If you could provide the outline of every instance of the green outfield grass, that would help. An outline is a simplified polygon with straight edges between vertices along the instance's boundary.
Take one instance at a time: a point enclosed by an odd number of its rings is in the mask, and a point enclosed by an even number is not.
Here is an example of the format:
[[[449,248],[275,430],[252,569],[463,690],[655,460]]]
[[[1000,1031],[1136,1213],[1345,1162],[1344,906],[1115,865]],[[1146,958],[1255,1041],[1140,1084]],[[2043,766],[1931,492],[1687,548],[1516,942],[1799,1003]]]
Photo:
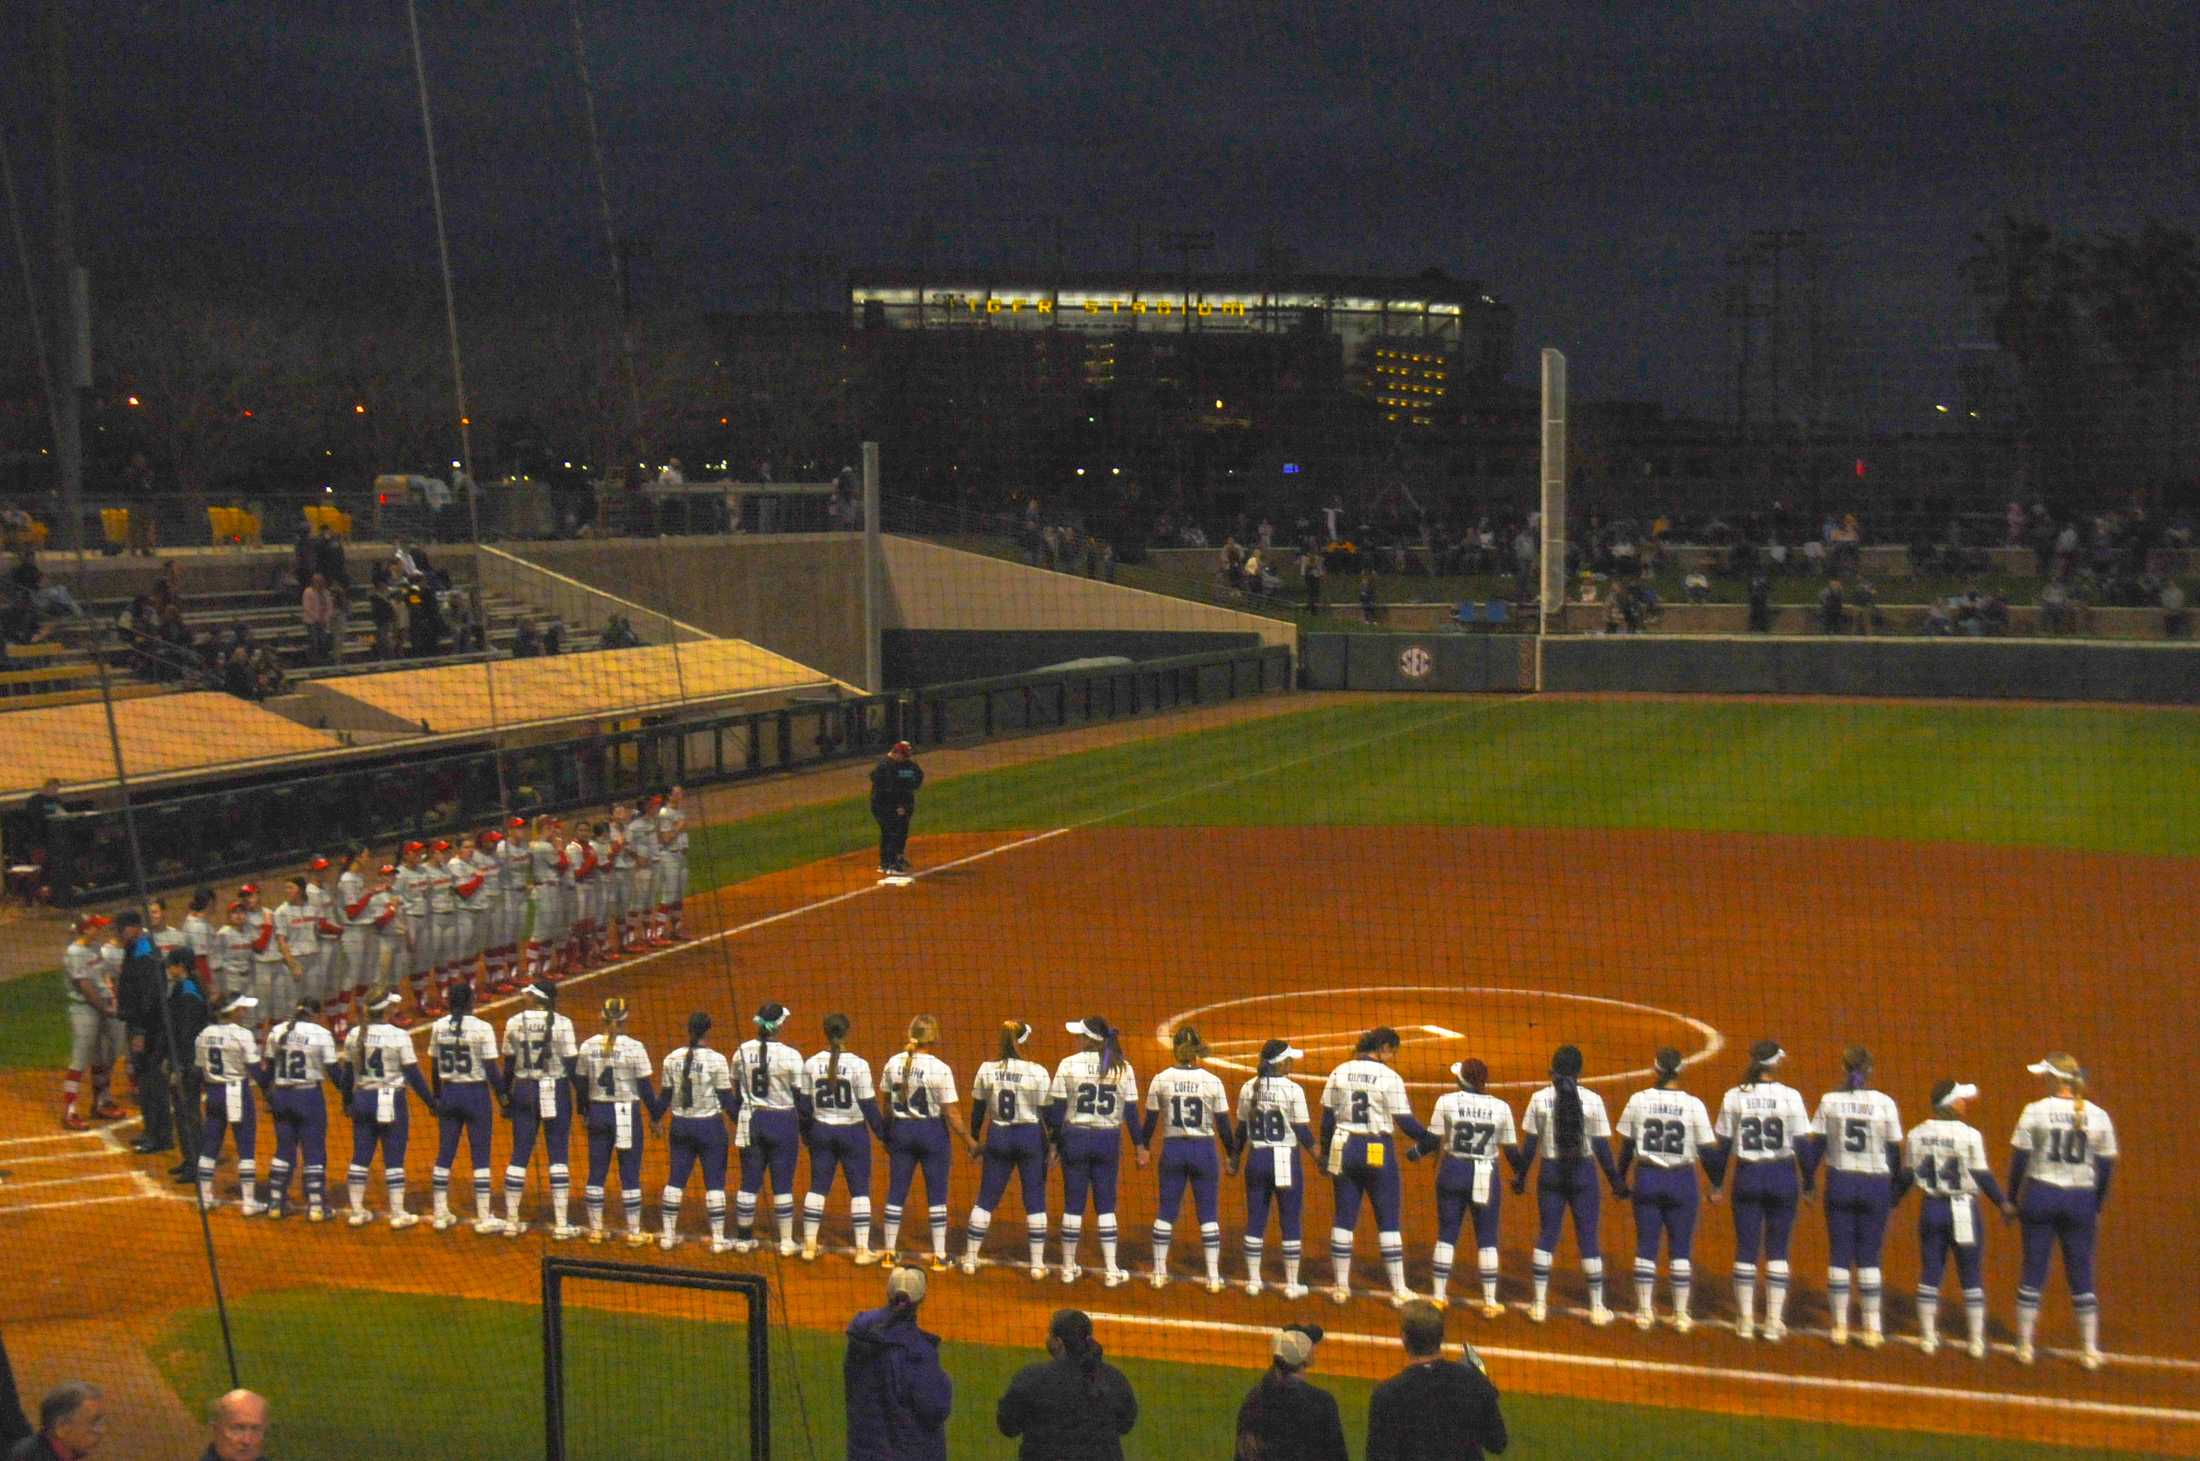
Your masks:
[[[229,1306],[243,1382],[270,1396],[275,1422],[269,1451],[282,1456],[356,1456],[377,1443],[385,1454],[485,1458],[542,1454],[541,1311],[532,1305],[372,1293],[300,1292],[244,1299]],[[575,1457],[748,1454],[740,1326],[568,1308],[568,1438]],[[2048,1458],[2078,1454],[2060,1448],[1517,1394],[1504,1402],[1514,1456],[1606,1457],[1650,1450],[1673,1456],[1748,1454],[1800,1459],[1896,1454],[1927,1458]],[[1120,1363],[1138,1395],[1142,1415],[1125,1448],[1136,1457],[1228,1455],[1237,1406],[1256,1375],[1248,1370],[1126,1359]],[[840,1339],[837,1335],[775,1329],[772,1342],[774,1455],[835,1457],[844,1452]],[[993,1423],[993,1405],[1016,1370],[1041,1355],[1035,1337],[1028,1348],[945,1343],[941,1356],[957,1387],[948,1451],[958,1457],[1009,1454]],[[176,1315],[156,1343],[155,1357],[176,1393],[190,1401],[228,1389],[217,1322],[210,1310]],[[1337,1397],[1354,1454],[1364,1438],[1370,1381],[1321,1377]]]

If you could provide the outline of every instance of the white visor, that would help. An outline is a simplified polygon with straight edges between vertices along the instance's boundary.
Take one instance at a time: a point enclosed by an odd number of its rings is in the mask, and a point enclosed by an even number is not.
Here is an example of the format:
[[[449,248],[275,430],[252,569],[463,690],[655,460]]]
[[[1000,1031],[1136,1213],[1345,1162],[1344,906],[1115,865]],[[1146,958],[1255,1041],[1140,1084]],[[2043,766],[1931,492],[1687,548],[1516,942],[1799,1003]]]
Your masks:
[[[222,1007],[224,1011],[256,1008],[259,1002],[255,997],[248,995],[239,995],[226,1000]]]
[[[2046,1058],[2025,1067],[2028,1073],[2043,1076],[2051,1076],[2067,1079],[2073,1078],[2070,1074],[2059,1069]]]
[[[374,1011],[386,1009],[401,1002],[401,995],[393,990],[386,993],[379,998],[370,1002],[368,1008]]]
[[[1083,1020],[1073,1020],[1066,1022],[1065,1027],[1068,1033],[1094,1038]]]
[[[1957,1083],[1944,1099],[1943,1104],[1950,1104],[1957,1101],[1966,1101],[1976,1099],[1979,1094],[1979,1089],[1976,1085],[1967,1083]]]
[[[1033,1033],[1032,1027],[1023,1023],[1014,1043],[1019,1046],[1026,1044]]]
[[[1304,1052],[1296,1047],[1288,1047],[1276,1057],[1277,1060],[1296,1060],[1304,1058]]]

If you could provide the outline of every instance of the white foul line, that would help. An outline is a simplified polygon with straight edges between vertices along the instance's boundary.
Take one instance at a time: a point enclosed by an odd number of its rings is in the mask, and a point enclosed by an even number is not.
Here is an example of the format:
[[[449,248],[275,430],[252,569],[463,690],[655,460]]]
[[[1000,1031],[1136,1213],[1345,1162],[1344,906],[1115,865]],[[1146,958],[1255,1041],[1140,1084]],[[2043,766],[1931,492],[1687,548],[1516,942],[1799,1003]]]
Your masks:
[[[1723,1382],[1871,1394],[1910,1399],[1982,1404],[2149,1421],[2200,1424],[2200,1410],[2148,1406],[1898,1383],[1575,1354],[1543,1350],[1477,1345],[1475,1351],[1486,1358],[1578,1368],[1632,1371]],[[1272,1326],[1167,1317],[1090,1312],[1094,1323],[1269,1337],[1275,1332]],[[1392,1336],[1329,1332],[1324,1341],[1391,1349],[1399,1342]]]
[[[140,1202],[152,1199],[186,1201],[193,1200],[184,1194],[138,1192],[114,1196],[71,1199],[14,1206],[0,1207],[0,1219],[20,1214],[128,1202]]]

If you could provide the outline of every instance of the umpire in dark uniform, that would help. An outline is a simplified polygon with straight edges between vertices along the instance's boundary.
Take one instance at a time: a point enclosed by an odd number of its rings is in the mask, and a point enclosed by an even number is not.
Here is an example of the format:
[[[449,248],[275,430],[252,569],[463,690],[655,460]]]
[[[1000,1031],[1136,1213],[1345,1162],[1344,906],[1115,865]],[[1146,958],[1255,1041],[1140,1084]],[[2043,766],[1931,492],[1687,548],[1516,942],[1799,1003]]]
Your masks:
[[[167,992],[158,949],[144,929],[140,915],[132,910],[118,915],[116,923],[124,957],[117,983],[117,1009],[126,1027],[131,1071],[143,1117],[143,1130],[133,1149],[145,1155],[170,1149],[175,1143],[168,1087],[168,1055],[163,1024],[163,1008]]]
[[[925,775],[914,759],[910,742],[898,740],[871,773],[871,812],[880,827],[879,870],[882,874],[911,872],[905,853],[916,796]]]
[[[193,1149],[199,1133],[192,1127],[192,1118],[200,1109],[201,1077],[193,1059],[198,1035],[210,1022],[209,1004],[197,977],[193,957],[187,949],[177,948],[168,953],[165,970],[168,979],[166,1040],[178,1063],[173,1072],[173,1110],[182,1113],[184,1129],[178,1133],[182,1159],[170,1172],[177,1182],[188,1184],[196,1182],[196,1159]]]

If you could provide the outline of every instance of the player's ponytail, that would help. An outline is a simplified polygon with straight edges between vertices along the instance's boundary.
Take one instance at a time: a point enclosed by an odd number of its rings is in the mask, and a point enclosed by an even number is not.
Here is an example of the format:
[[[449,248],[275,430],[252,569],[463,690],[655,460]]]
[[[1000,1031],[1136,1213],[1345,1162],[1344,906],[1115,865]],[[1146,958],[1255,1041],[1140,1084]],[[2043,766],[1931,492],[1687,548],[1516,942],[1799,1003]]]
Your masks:
[[[769,1048],[774,1033],[790,1014],[787,1008],[775,1002],[769,1002],[762,1006],[753,1018],[757,1031],[757,1069],[764,1072],[768,1082],[770,1067]]]
[[[1677,1082],[1684,1062],[1679,1051],[1672,1047],[1660,1047],[1654,1056],[1655,1084],[1656,1089],[1668,1089]]]
[[[940,1032],[940,1023],[936,1016],[920,1015],[911,1021],[902,1057],[903,1061],[897,1085],[897,1103],[903,1111],[908,1109],[908,1099],[913,1083],[916,1055],[923,1046],[936,1040]]]
[[[823,1023],[823,1032],[828,1042],[830,1052],[826,1072],[828,1079],[837,1079],[844,1048],[843,1042],[851,1027],[849,1017],[842,1013],[828,1014]]]
[[[1861,1091],[1867,1088],[1872,1069],[1872,1062],[1868,1050],[1860,1045],[1851,1045],[1843,1051],[1843,1063],[1845,1075],[1845,1088],[1852,1092]]]
[[[998,1060],[1004,1066],[1016,1060],[1022,1041],[1028,1037],[1030,1027],[1022,1021],[1010,1020],[1002,1023],[999,1031]]]
[[[1209,1055],[1210,1050],[1194,1027],[1186,1025],[1178,1028],[1173,1037],[1173,1055],[1176,1065],[1183,1068],[1194,1068]]]
[[[1583,1065],[1583,1059],[1578,1047],[1568,1044],[1558,1048],[1550,1065],[1554,1094],[1554,1154],[1564,1158],[1581,1156],[1584,1116],[1578,1081]]]
[[[1093,1398],[1102,1398],[1100,1375],[1104,1351],[1094,1337],[1090,1317],[1081,1310],[1065,1309],[1056,1312],[1049,1324],[1049,1338],[1060,1343],[1064,1356],[1073,1359]]]
[[[1454,1069],[1455,1077],[1462,1089],[1475,1094],[1483,1094],[1488,1080],[1488,1067],[1481,1058],[1470,1057],[1461,1061]]]
[[[1750,1047],[1751,1058],[1739,1084],[1745,1088],[1757,1086],[1784,1057],[1784,1052],[1777,1042],[1770,1040],[1759,1040]]]
[[[712,1019],[707,1012],[697,1011],[690,1014],[687,1024],[688,1047],[683,1065],[678,1105],[684,1109],[692,1106],[692,1084],[693,1070],[699,1050],[712,1027]]]
[[[1122,1050],[1119,1035],[1112,1027],[1101,1042],[1100,1057],[1100,1077],[1104,1080],[1112,1079],[1126,1063]]]

